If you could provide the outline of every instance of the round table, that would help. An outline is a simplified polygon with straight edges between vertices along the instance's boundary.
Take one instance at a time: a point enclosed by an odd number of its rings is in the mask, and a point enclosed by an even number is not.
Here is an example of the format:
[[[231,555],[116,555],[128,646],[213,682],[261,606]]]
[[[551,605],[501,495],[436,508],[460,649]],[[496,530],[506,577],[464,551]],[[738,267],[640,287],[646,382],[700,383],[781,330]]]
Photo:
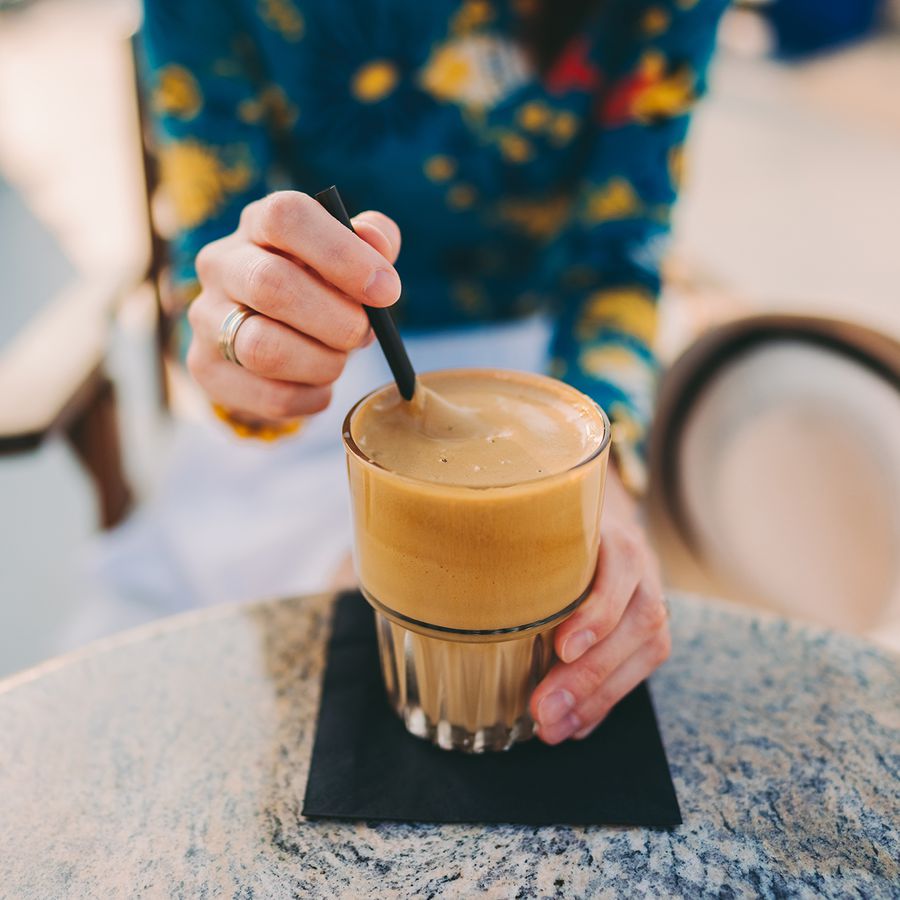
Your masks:
[[[391,897],[708,896],[900,896],[900,660],[853,639],[687,597],[673,599],[673,658],[652,678],[651,687],[685,823],[671,832],[611,827],[449,826],[304,820],[299,813],[307,775],[333,597],[320,596],[190,613],[107,640],[0,683],[0,896],[20,899],[68,897]]]

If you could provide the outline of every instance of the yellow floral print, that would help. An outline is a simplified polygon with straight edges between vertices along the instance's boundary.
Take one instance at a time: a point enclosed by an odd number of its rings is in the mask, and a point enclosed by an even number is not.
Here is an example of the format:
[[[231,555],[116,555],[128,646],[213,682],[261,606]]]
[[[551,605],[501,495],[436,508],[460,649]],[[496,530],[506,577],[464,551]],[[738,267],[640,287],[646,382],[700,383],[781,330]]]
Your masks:
[[[295,124],[299,113],[297,107],[290,101],[285,92],[280,86],[272,84],[265,87],[256,98],[246,99],[239,104],[237,112],[239,119],[249,124],[268,122],[276,131],[287,131]]]
[[[171,64],[159,69],[156,86],[151,99],[154,110],[157,114],[169,115],[184,120],[192,119],[198,114],[202,106],[202,96],[198,83],[190,71],[179,65]]]
[[[497,211],[500,221],[515,227],[536,240],[547,240],[558,234],[568,219],[572,201],[568,195],[561,194],[538,201],[507,199],[498,204]]]
[[[588,195],[586,207],[586,217],[590,222],[599,223],[627,218],[637,215],[641,210],[642,204],[630,182],[622,178],[612,178],[601,187],[596,189]]]
[[[666,59],[664,55],[657,50],[649,50],[640,57],[638,64],[638,69],[645,79],[649,81],[660,79],[664,76],[666,67]]]
[[[447,203],[451,208],[459,210],[471,208],[477,198],[477,194],[475,190],[472,186],[465,184],[458,184],[451,187],[447,193]]]
[[[639,288],[625,288],[598,291],[588,297],[577,325],[576,333],[580,340],[590,340],[597,337],[604,328],[612,328],[631,335],[648,346],[652,345],[656,334],[657,318],[657,308],[652,294]]]
[[[449,43],[437,49],[422,72],[420,79],[424,89],[440,100],[453,102],[466,93],[476,74],[471,58],[455,43]]]
[[[553,121],[553,111],[545,104],[538,101],[530,101],[522,106],[517,113],[517,117],[521,126],[526,130],[536,132],[543,130]]]
[[[305,23],[302,15],[292,0],[258,0],[257,8],[260,16],[267,26],[276,31],[286,40],[293,43],[299,41],[303,36],[305,29]]]
[[[500,150],[505,159],[514,163],[522,163],[527,162],[533,158],[534,154],[533,148],[529,141],[512,132],[508,132],[500,135],[498,139]]]
[[[482,110],[491,108],[533,77],[522,47],[510,39],[489,33],[476,33],[457,36],[434,47],[418,75],[418,81],[422,89],[439,101],[455,103],[465,109]]]
[[[666,59],[658,52],[649,52],[641,59],[640,68],[650,83],[635,97],[632,108],[635,116],[639,119],[646,121],[683,114],[690,109],[695,99],[695,79],[692,70],[685,65],[666,75]]]
[[[173,206],[178,225],[182,228],[194,228],[221,210],[229,195],[240,192],[249,186],[253,178],[249,152],[243,147],[215,148],[193,140],[164,144],[160,154],[161,179]],[[237,161],[229,166],[221,158],[220,153],[237,157]]]
[[[572,113],[568,111],[562,111],[555,116],[549,127],[551,143],[557,146],[561,146],[569,142],[578,131],[579,121],[577,117]]]
[[[655,374],[645,359],[625,345],[604,344],[583,349],[578,356],[578,365],[582,372],[594,378],[607,381],[614,384],[628,396],[637,409],[649,409],[656,383]]]
[[[450,31],[457,34],[469,33],[483,27],[494,19],[495,13],[490,2],[486,0],[466,0],[453,18],[450,24]]]
[[[649,7],[642,17],[640,24],[644,34],[650,37],[655,37],[665,32],[669,25],[670,17],[668,13],[660,7]]]
[[[448,156],[444,155],[435,155],[428,158],[425,162],[423,168],[425,174],[428,179],[434,182],[444,182],[452,178],[456,171],[457,166],[455,160]]]
[[[351,82],[351,91],[354,97],[361,102],[370,104],[379,102],[393,92],[399,80],[399,73],[395,64],[389,60],[379,59],[368,62],[358,69]]]
[[[283,88],[277,85],[270,85],[263,91],[261,98],[267,107],[269,120],[276,130],[285,131],[291,128],[296,122],[299,115],[298,107],[291,102]]]

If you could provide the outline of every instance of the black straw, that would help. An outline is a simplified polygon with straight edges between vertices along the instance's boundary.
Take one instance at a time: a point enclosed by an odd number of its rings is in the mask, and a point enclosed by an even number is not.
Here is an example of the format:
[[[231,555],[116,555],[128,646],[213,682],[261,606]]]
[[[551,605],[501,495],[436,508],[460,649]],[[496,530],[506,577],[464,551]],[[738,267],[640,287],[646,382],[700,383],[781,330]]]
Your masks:
[[[415,392],[416,375],[396,326],[387,308],[370,307],[364,305],[364,309],[397,384],[399,392],[406,401],[411,400]],[[354,230],[347,212],[337,188],[334,185],[316,194],[315,198],[333,217],[350,230]]]

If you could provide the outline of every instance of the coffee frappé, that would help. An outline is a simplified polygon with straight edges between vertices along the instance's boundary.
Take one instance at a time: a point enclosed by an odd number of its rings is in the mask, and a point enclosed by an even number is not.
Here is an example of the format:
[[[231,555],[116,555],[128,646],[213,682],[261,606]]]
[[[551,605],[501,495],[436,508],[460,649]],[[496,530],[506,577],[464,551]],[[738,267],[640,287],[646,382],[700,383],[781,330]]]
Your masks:
[[[609,444],[609,420],[591,399],[561,382],[540,375],[488,369],[459,369],[421,374],[412,402],[403,401],[393,384],[368,395],[349,412],[344,424],[354,523],[355,564],[363,593],[376,612],[382,666],[389,697],[411,732],[446,747],[466,750],[505,749],[533,732],[527,709],[529,694],[553,663],[552,632],[584,598],[593,579],[599,544],[599,523]]]

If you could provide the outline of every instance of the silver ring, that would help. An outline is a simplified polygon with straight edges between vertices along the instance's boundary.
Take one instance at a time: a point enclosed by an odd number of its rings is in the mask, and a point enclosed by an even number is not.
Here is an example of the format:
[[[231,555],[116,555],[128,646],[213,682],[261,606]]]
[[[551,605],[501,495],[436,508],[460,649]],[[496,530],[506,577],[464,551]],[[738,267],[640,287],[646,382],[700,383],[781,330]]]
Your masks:
[[[244,306],[237,306],[228,313],[220,326],[218,338],[218,347],[221,354],[226,361],[242,366],[235,353],[235,342],[237,334],[242,324],[250,317],[259,313]]]

